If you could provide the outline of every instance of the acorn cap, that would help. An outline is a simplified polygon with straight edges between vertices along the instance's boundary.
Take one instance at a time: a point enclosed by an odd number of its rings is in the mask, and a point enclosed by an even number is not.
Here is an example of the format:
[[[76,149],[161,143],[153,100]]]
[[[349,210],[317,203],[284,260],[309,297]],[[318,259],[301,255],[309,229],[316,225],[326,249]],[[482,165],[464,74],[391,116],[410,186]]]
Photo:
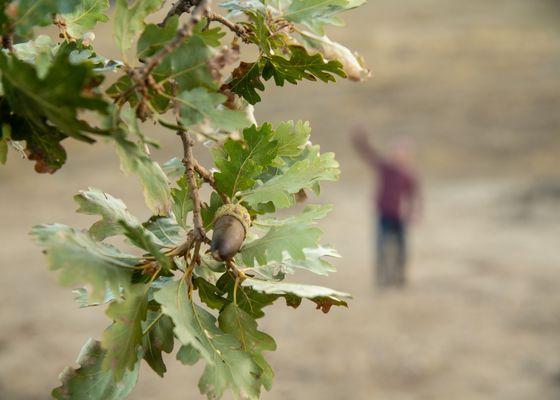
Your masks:
[[[214,222],[223,216],[228,215],[233,217],[237,219],[242,225],[245,231],[246,235],[251,225],[251,218],[249,213],[246,208],[238,204],[225,204],[217,210],[215,215]]]

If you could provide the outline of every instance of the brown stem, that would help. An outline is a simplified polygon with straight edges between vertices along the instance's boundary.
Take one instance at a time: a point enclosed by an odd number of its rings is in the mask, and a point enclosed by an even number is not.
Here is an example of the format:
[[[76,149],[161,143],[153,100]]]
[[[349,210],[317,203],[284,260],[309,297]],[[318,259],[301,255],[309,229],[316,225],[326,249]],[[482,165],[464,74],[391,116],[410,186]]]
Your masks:
[[[239,269],[232,260],[227,260],[226,263],[227,267],[231,269],[234,273],[237,279],[238,279],[241,281],[245,280],[247,277],[243,270]]]
[[[184,256],[189,252],[193,245],[195,240],[194,235],[192,231],[191,231],[187,234],[187,238],[186,241],[182,243],[178,246],[170,251],[170,252],[166,254],[171,257],[175,257],[176,256],[180,257]]]
[[[193,213],[194,235],[196,241],[199,242],[206,241],[206,237],[201,216],[201,203],[195,176],[195,164],[196,162],[193,155],[192,149],[194,142],[189,133],[183,130],[176,132],[181,138],[183,146],[184,157],[182,161],[185,168],[185,174],[189,188],[189,192],[193,205]]]
[[[242,25],[236,24],[224,17],[220,15],[210,11],[208,11],[207,16],[208,20],[218,22],[225,26],[246,42],[248,42],[248,33],[246,29]]]
[[[11,53],[13,50],[13,39],[12,35],[8,33],[9,34],[6,34],[2,35],[2,46],[3,48],[9,50]]]
[[[188,290],[189,298],[192,297],[193,288],[192,279],[193,274],[195,266],[200,263],[200,252],[201,242],[197,241],[195,245],[191,260],[185,272],[185,278],[188,283]]]
[[[191,7],[197,5],[199,1],[193,0],[179,0],[173,4],[171,8],[168,12],[163,20],[159,25],[160,27],[165,25],[169,19],[176,15],[180,16],[180,15],[189,11]]]
[[[219,190],[217,186],[214,178],[212,173],[203,166],[199,164],[197,160],[194,160],[194,169],[203,180],[209,184],[220,197],[223,203],[227,204],[231,203],[229,197]]]

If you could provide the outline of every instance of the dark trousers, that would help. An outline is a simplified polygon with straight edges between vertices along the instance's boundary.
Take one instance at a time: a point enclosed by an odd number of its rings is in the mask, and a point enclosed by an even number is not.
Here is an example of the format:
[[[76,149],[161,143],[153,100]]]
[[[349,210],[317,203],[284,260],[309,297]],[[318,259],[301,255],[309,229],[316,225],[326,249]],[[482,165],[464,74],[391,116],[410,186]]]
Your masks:
[[[379,287],[388,287],[392,286],[401,287],[405,285],[406,247],[406,227],[404,222],[398,218],[382,215],[378,218],[377,239],[377,253],[376,282]]]

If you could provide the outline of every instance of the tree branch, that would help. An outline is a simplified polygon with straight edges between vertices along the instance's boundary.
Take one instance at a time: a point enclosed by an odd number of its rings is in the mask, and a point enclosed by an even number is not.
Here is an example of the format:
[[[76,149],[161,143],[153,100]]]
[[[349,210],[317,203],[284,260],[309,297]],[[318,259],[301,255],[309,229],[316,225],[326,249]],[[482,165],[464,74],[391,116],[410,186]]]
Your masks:
[[[223,203],[227,204],[231,203],[229,197],[219,190],[213,177],[213,174],[195,160],[194,167],[195,170],[202,179],[210,185],[221,198]]]
[[[196,161],[193,156],[192,149],[194,142],[189,133],[184,130],[179,130],[177,133],[181,138],[183,146],[184,156],[182,161],[185,168],[185,175],[190,190],[189,191],[190,196],[193,203],[193,213],[194,235],[196,241],[199,242],[207,241],[201,216],[201,203],[195,177],[195,165]]]
[[[221,23],[233,32],[238,36],[244,40],[242,41],[249,42],[249,37],[247,29],[243,26],[239,24],[236,24],[224,17],[220,15],[210,11],[208,11],[206,15],[209,21],[213,21]]]
[[[180,15],[189,11],[192,6],[195,6],[200,2],[196,0],[179,0],[173,4],[171,8],[166,15],[162,22],[158,24],[160,27],[164,26],[169,19],[176,15],[180,16]]]

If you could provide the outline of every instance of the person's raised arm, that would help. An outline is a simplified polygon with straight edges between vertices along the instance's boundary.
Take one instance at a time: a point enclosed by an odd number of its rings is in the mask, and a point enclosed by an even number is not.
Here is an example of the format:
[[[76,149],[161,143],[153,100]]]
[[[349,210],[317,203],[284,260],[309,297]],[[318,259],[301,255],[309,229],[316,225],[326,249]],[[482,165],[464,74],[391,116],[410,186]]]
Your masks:
[[[352,143],[356,151],[361,158],[369,165],[373,168],[378,168],[382,160],[378,152],[374,147],[370,145],[367,135],[367,131],[361,126],[355,126],[352,131]]]

